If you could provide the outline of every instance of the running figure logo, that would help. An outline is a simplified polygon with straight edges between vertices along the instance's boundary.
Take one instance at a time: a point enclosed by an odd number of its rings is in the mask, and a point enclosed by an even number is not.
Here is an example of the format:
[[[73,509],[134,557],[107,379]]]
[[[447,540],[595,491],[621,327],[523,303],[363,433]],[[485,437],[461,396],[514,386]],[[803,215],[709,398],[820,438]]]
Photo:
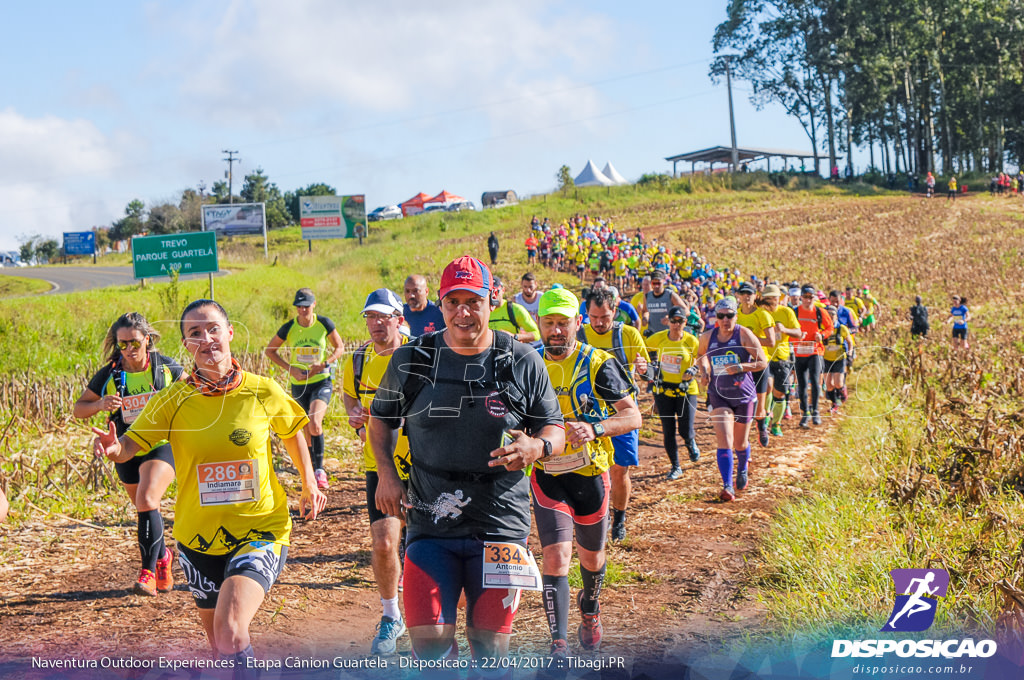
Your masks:
[[[949,584],[949,573],[942,569],[895,569],[890,572],[897,593],[892,613],[881,632],[919,632],[928,629],[933,623],[937,607],[938,598],[946,596]]]

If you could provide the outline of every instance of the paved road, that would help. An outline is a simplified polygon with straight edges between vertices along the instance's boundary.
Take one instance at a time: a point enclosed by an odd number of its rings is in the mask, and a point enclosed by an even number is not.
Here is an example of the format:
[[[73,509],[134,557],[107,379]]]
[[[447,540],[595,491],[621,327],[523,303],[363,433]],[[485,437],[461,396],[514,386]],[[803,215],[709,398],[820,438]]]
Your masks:
[[[132,267],[127,266],[104,267],[100,266],[60,266],[56,267],[36,267],[0,268],[0,275],[8,275],[46,280],[54,287],[45,294],[76,292],[92,289],[118,285],[129,285],[137,282],[132,275]],[[206,278],[207,274],[182,275],[181,280]],[[169,279],[161,278],[154,281],[165,282]],[[217,276],[226,274],[223,270]]]

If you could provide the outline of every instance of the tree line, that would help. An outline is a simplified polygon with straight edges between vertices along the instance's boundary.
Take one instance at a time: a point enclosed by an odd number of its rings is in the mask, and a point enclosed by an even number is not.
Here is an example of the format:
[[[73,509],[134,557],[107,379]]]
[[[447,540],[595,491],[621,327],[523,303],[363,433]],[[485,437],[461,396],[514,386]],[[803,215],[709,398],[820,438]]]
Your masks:
[[[1024,0],[729,0],[726,20],[717,26],[712,43],[716,55],[709,74],[717,82],[729,68],[732,76],[752,84],[751,101],[759,108],[774,101],[799,120],[816,152],[827,150],[831,168],[837,166],[838,155],[850,159],[853,146],[869,149],[871,170],[899,174],[1001,172],[1007,162],[1021,166],[1024,153]]]
[[[176,201],[155,202],[149,206],[140,199],[134,199],[125,206],[124,215],[110,224],[95,227],[97,250],[101,252],[114,243],[142,234],[158,235],[202,230],[201,206],[234,203],[265,203],[267,226],[272,229],[299,223],[299,198],[303,196],[336,195],[335,188],[325,183],[313,183],[293,191],[282,192],[268,177],[261,167],[246,175],[239,193],[230,197],[228,181],[216,181],[208,194],[204,188],[184,188]],[[27,262],[50,262],[60,256],[62,247],[56,239],[33,236],[22,236],[19,251],[21,259]]]

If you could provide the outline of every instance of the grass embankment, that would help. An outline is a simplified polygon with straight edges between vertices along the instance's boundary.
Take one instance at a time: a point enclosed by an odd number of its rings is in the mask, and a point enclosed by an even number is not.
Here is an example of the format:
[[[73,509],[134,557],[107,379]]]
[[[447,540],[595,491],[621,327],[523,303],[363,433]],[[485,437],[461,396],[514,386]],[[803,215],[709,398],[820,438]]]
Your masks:
[[[1018,275],[1023,265],[1021,251],[1011,244],[1020,209],[1016,202],[984,199],[970,206],[929,206],[923,219],[914,217],[868,252],[892,292],[888,299],[901,300],[892,328],[872,341],[872,364],[882,371],[862,382],[834,441],[819,461],[807,494],[783,507],[763,545],[762,592],[775,631],[782,637],[800,636],[819,641],[842,637],[875,637],[891,611],[894,592],[888,573],[893,568],[944,568],[951,574],[949,593],[939,607],[935,626],[927,635],[975,630],[992,633],[1013,609],[1008,596],[1020,596],[1024,570],[1024,436],[1024,320],[1019,311],[1024,296]],[[951,352],[949,326],[943,325],[952,291],[968,296],[973,317],[970,353]],[[909,340],[907,324],[900,319],[912,300],[910,293],[919,293],[931,304],[932,337],[919,345]],[[864,399],[864,386],[880,397]]]
[[[34,295],[47,292],[53,287],[47,282],[39,279],[15,276],[4,273],[0,273],[0,299],[11,298]]]

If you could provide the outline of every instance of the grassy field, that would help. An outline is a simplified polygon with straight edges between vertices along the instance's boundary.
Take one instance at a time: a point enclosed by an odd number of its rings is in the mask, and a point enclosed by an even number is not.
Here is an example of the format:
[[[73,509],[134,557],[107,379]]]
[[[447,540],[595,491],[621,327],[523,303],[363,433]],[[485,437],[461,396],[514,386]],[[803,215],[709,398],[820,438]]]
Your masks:
[[[527,269],[522,243],[531,214],[558,220],[577,212],[610,216],[619,229],[644,228],[672,247],[694,246],[713,261],[772,278],[801,279],[825,288],[868,284],[883,304],[882,331],[864,344],[856,377],[856,400],[802,497],[780,509],[751,575],[777,634],[828,637],[841,630],[878,630],[893,601],[888,571],[897,567],[942,566],[952,574],[950,594],[940,612],[939,625],[993,627],[1003,610],[1004,594],[1015,591],[1024,575],[1022,552],[1024,465],[1021,431],[1024,420],[1024,332],[1020,202],[979,197],[955,203],[883,194],[862,186],[848,192],[829,186],[779,190],[751,175],[740,192],[720,184],[677,182],[664,187],[596,189],[538,199],[510,208],[473,214],[431,215],[378,225],[362,247],[352,242],[316,242],[310,255],[296,228],[272,233],[270,262],[264,260],[261,239],[241,238],[221,244],[222,262],[234,275],[216,280],[217,296],[234,318],[240,344],[256,367],[262,346],[292,311],[289,303],[296,288],[311,285],[322,302],[318,310],[334,319],[346,339],[357,340],[365,334],[358,312],[368,291],[385,284],[398,292],[407,273],[424,273],[434,291],[442,265],[463,252],[485,257],[487,233],[494,230],[503,242],[497,273],[514,281]],[[117,519],[125,511],[114,484],[75,453],[87,442],[84,425],[69,421],[66,411],[99,360],[99,346],[106,327],[120,312],[137,308],[166,332],[160,347],[173,354],[177,344],[176,320],[185,302],[205,294],[204,282],[175,282],[0,303],[0,341],[6,353],[0,390],[17,388],[20,402],[3,393],[1,482],[14,491],[15,523],[34,505],[85,520]],[[950,292],[967,296],[974,317],[971,354],[955,357],[948,347],[948,327],[942,326]],[[933,336],[920,346],[909,343],[904,313],[916,293],[932,307]],[[573,283],[574,278],[543,272],[541,281]]]
[[[5,272],[0,274],[0,299],[11,298],[15,298],[43,293],[51,289],[50,284],[44,281],[38,279],[9,275]]]

